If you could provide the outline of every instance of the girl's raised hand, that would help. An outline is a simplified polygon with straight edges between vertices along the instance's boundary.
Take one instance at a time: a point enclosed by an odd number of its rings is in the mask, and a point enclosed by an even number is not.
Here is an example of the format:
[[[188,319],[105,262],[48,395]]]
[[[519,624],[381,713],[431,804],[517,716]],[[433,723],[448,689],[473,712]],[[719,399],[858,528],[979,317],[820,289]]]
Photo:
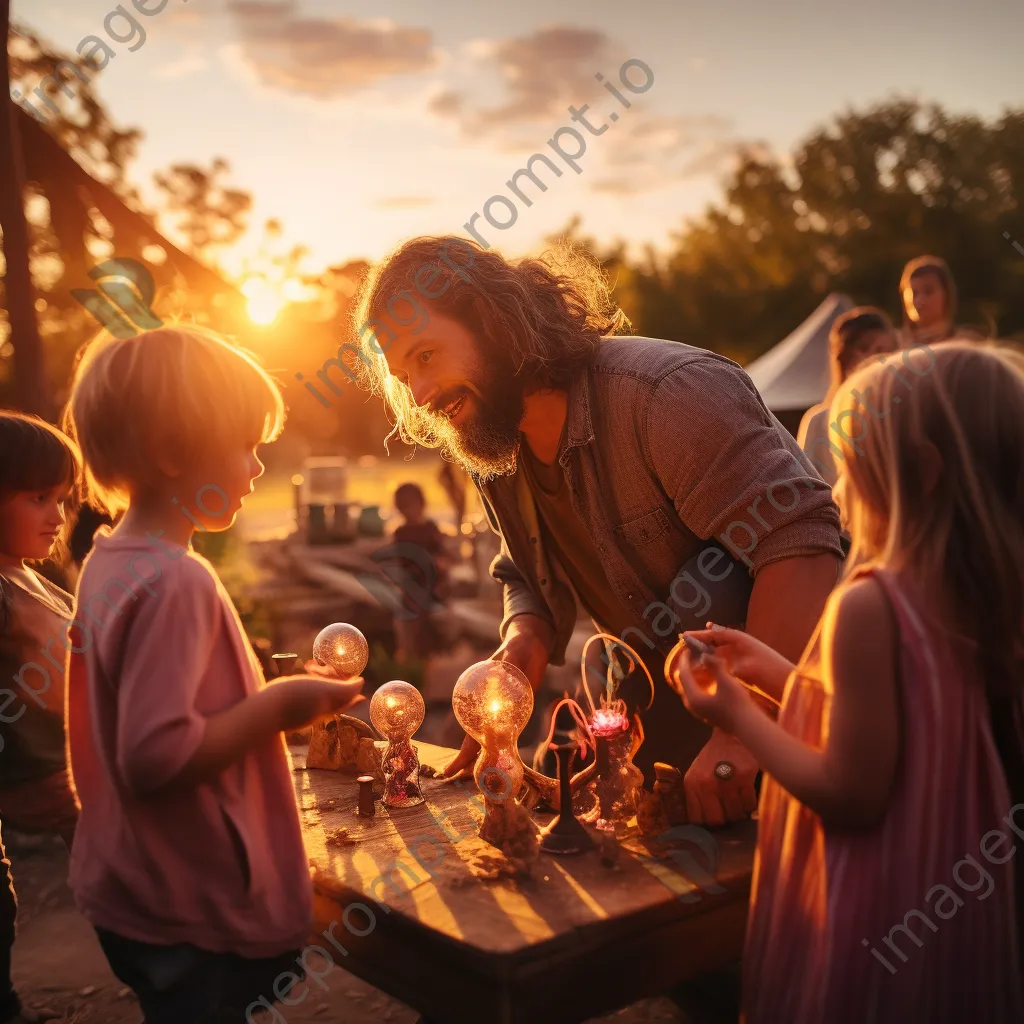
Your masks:
[[[718,656],[706,655],[695,660],[691,652],[687,651],[675,660],[666,680],[682,699],[690,713],[713,726],[720,728],[730,733],[735,733],[738,719],[744,710],[753,703],[742,682],[728,672],[722,660]]]
[[[781,701],[782,693],[787,679],[794,667],[786,658],[764,643],[743,630],[709,625],[707,629],[687,631],[685,635],[692,637],[715,648],[716,654],[722,658],[728,671],[748,685],[761,691],[777,703]]]

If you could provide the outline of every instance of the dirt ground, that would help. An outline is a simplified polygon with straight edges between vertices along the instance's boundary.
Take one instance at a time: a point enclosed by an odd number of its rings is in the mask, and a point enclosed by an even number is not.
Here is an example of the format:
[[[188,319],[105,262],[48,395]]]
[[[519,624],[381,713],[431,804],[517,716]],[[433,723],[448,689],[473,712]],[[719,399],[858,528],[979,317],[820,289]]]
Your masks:
[[[19,933],[14,952],[14,980],[24,1002],[30,1005],[44,1005],[63,1012],[62,1024],[141,1024],[141,1014],[133,995],[111,973],[91,927],[77,911],[66,884],[67,856],[59,840],[29,838],[4,834],[19,899]],[[287,1009],[287,1024],[321,1024],[328,1021],[342,1021],[346,1024],[375,1024],[381,1020],[395,1024],[416,1024],[417,1012],[337,967],[323,978],[328,990],[315,989],[301,1005]],[[599,1019],[617,1024],[685,1024],[687,1018],[670,1000],[658,999],[645,1001]]]

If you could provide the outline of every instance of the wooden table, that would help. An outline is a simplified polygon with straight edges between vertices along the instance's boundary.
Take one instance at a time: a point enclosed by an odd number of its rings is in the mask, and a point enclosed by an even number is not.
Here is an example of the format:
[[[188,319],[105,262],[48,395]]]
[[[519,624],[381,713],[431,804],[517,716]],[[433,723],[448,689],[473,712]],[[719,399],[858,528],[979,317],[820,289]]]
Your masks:
[[[317,930],[337,939],[319,939],[342,967],[442,1024],[573,1024],[668,990],[682,981],[733,962],[741,955],[756,829],[752,821],[710,833],[695,830],[670,843],[647,847],[639,836],[574,858],[539,855],[528,879],[490,881],[480,877],[483,867],[507,865],[504,857],[477,837],[479,795],[471,778],[458,784],[423,778],[424,805],[390,812],[378,802],[374,819],[355,815],[357,785],[352,775],[322,770],[304,770],[304,747],[291,748],[305,841],[313,870]],[[443,767],[456,751],[417,743],[422,764]]]

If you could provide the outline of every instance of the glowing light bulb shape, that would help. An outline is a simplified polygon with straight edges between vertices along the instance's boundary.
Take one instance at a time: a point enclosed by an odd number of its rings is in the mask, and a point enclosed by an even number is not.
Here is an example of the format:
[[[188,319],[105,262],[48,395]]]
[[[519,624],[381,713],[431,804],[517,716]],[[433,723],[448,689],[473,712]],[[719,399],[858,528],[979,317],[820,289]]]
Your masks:
[[[523,785],[524,769],[517,747],[518,736],[529,720],[533,707],[533,694],[528,678],[516,667],[503,662],[488,660],[472,665],[462,673],[455,685],[452,702],[455,715],[461,727],[481,745],[473,776],[485,800],[485,815],[480,834],[483,839],[499,846],[513,828],[516,797]]]
[[[424,701],[419,691],[409,683],[401,680],[392,680],[379,687],[370,701],[370,720],[375,729],[389,741],[382,760],[385,783],[382,803],[390,807],[409,807],[422,803],[424,799],[419,784],[419,759],[410,739],[423,722],[425,711]]]
[[[334,623],[321,630],[314,641],[313,650],[313,657],[319,664],[333,668],[343,678],[350,678],[360,676],[368,663],[369,651],[367,641],[359,629],[349,623]]]

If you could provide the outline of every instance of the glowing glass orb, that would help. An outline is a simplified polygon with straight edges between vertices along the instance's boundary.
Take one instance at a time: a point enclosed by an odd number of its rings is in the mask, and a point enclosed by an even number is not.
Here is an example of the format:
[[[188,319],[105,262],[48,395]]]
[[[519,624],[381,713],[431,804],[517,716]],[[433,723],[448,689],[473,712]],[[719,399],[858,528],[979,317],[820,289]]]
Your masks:
[[[360,630],[348,623],[334,623],[324,628],[316,637],[313,647],[313,656],[318,663],[333,668],[342,678],[349,678],[361,675],[367,664],[369,655],[368,644]]]
[[[533,693],[528,679],[518,668],[503,662],[488,660],[473,664],[461,674],[454,687],[452,701],[454,713],[461,727],[485,748],[501,741],[512,743],[528,722],[533,708]]]
[[[415,687],[406,681],[392,680],[381,686],[374,694],[371,700],[369,709],[371,722],[378,733],[390,740],[409,739],[423,723],[425,708],[423,697]]]

